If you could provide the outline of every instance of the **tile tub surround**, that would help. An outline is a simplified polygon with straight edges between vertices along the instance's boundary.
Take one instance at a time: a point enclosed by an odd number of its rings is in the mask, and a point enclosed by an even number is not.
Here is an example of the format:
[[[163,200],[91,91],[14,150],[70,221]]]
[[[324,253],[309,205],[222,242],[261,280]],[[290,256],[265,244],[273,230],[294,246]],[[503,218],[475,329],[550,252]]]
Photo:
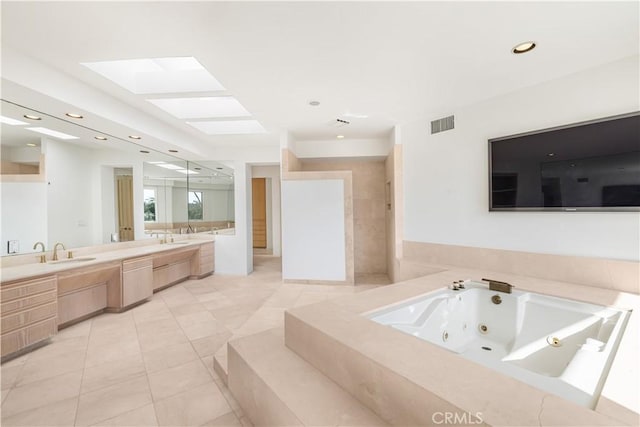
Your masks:
[[[639,352],[638,346],[640,298],[636,295],[566,283],[503,274],[495,278],[514,284],[520,289],[598,304],[615,306],[633,310],[595,411],[582,407],[462,358],[436,346],[366,319],[363,313],[401,302],[460,279],[485,277],[490,271],[456,269],[397,284],[287,312],[285,319],[285,341],[287,346],[353,395],[388,422],[395,424],[431,424],[434,411],[452,411],[458,413],[482,413],[483,422],[492,425],[590,425],[638,425],[640,409]]]
[[[501,273],[514,274],[561,282],[573,283],[631,293],[640,294],[640,262],[586,257],[546,254],[496,249],[451,245],[421,242],[403,241],[403,257],[400,261],[402,280],[425,275],[424,269],[436,265],[446,268],[474,268]]]

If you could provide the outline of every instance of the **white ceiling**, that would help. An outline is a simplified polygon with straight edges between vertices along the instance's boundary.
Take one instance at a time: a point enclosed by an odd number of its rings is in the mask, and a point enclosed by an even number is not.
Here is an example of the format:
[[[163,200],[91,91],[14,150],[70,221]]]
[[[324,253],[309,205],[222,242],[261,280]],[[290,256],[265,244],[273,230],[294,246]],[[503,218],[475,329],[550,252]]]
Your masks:
[[[479,2],[257,2],[2,2],[2,31],[3,65],[12,62],[11,51],[25,55],[71,77],[135,109],[136,117],[153,119],[169,125],[156,131],[155,137],[178,146],[191,144],[188,151],[205,159],[217,145],[278,145],[281,131],[287,130],[299,139],[330,139],[341,133],[348,138],[372,139],[386,137],[394,125],[421,119],[429,120],[455,113],[455,108],[639,53],[639,2]],[[259,135],[209,136],[200,131],[81,65],[85,62],[193,55],[268,131]],[[509,52],[514,45],[525,40],[535,40],[539,47],[530,53],[516,56]],[[347,118],[352,124],[336,129],[335,119],[348,113],[369,115],[367,119]],[[317,108],[307,105],[313,99],[322,102]],[[84,99],[84,110],[89,110],[92,99]]]

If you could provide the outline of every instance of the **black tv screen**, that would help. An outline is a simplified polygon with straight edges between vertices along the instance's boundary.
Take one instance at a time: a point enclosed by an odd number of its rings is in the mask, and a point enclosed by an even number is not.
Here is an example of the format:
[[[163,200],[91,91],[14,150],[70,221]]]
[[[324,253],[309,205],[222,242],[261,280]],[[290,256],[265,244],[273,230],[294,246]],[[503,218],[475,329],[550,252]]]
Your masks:
[[[627,114],[549,129],[489,140],[489,167],[490,177],[489,210],[621,211],[640,211],[640,112]]]

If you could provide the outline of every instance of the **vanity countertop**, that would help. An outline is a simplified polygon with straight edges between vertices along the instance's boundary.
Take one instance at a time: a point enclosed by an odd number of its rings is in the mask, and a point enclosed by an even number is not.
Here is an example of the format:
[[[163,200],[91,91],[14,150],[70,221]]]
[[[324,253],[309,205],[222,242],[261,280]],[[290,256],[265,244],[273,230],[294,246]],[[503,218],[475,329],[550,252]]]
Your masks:
[[[46,263],[31,263],[12,266],[2,267],[0,274],[0,280],[2,284],[18,280],[58,273],[64,271],[115,261],[119,261],[173,250],[177,250],[201,245],[208,242],[212,242],[215,240],[195,239],[186,239],[169,243],[144,245],[107,251],[84,250],[82,249],[77,250],[71,249],[74,253],[74,259],[61,258],[57,261],[49,261]],[[33,253],[34,259],[41,254]],[[62,251],[63,256],[66,256],[67,251]]]

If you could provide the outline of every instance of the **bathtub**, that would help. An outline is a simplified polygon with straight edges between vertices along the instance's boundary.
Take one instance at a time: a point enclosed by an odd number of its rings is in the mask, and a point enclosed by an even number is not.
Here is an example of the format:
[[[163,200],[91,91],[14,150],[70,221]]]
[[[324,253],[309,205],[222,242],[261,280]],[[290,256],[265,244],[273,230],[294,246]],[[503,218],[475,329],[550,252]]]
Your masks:
[[[468,359],[543,390],[592,409],[596,405],[631,311],[515,290],[511,294],[489,290],[488,286],[480,282],[465,281],[465,288],[457,291],[444,288],[407,301],[365,314],[369,319],[437,345]]]

